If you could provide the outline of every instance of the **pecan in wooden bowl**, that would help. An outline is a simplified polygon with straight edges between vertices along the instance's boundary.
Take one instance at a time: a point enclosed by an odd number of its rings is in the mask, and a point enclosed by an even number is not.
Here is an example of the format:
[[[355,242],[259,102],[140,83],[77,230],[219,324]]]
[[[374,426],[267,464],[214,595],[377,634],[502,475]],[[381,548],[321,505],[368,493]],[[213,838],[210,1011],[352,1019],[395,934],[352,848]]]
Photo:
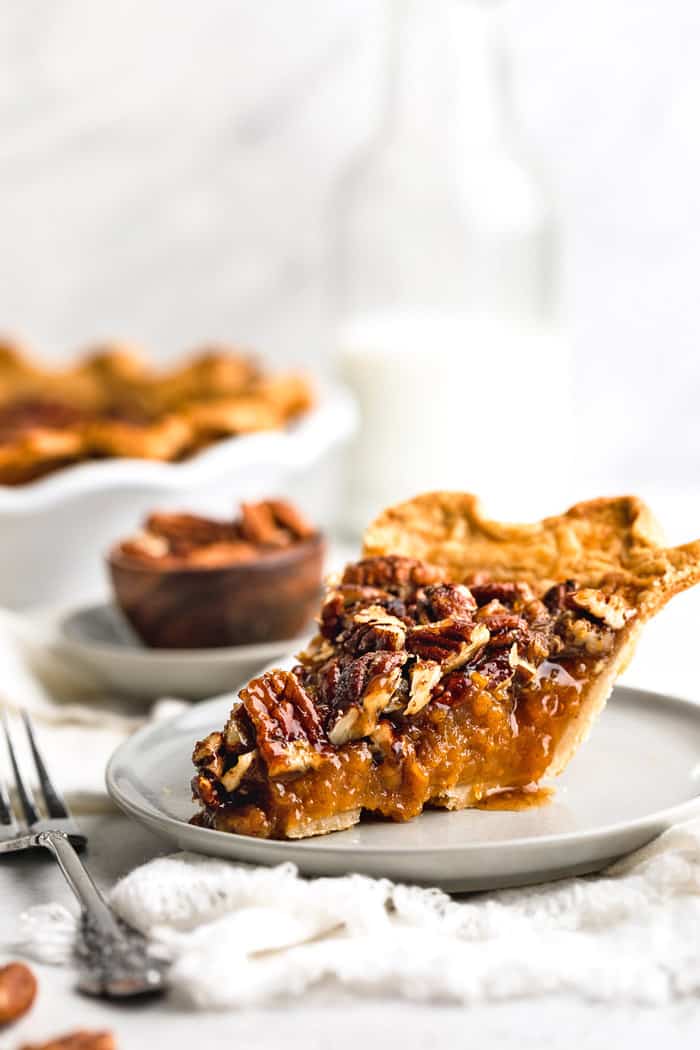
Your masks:
[[[290,504],[279,499],[243,504],[237,520],[219,521],[184,513],[151,513],[140,533],[118,544],[108,555],[108,566],[117,602],[134,631],[149,647],[179,649],[220,647],[256,643],[294,637],[304,629],[316,610],[321,584],[324,543],[322,535]]]

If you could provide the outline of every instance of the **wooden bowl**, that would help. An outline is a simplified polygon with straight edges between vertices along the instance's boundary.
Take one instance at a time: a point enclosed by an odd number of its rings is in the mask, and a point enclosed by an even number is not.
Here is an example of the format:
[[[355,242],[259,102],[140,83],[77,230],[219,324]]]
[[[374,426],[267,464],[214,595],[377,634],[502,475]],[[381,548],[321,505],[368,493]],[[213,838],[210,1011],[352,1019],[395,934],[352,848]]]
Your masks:
[[[112,549],[107,560],[116,600],[131,626],[146,645],[156,648],[213,648],[293,638],[302,631],[317,610],[321,587],[324,540],[319,533],[280,550],[262,554],[254,560],[227,565],[158,568],[144,560],[127,555],[118,548]]]

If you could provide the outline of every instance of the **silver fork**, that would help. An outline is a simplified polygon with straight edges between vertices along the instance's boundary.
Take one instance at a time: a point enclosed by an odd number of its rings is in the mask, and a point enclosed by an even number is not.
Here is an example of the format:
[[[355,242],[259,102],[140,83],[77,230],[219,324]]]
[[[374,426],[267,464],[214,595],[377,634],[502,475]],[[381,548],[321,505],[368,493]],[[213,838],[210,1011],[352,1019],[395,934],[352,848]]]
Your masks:
[[[79,972],[78,989],[90,995],[120,998],[159,992],[165,989],[167,962],[150,954],[144,937],[120,920],[105,901],[76,852],[87,844],[86,838],[71,815],[64,799],[52,783],[37,744],[30,716],[23,711],[22,716],[46,814],[45,819],[41,814],[27,777],[22,776],[5,709],[2,709],[2,724],[15,786],[20,819],[15,817],[7,785],[0,775],[0,855],[34,847],[44,847],[52,853],[81,907],[80,933],[75,952]]]

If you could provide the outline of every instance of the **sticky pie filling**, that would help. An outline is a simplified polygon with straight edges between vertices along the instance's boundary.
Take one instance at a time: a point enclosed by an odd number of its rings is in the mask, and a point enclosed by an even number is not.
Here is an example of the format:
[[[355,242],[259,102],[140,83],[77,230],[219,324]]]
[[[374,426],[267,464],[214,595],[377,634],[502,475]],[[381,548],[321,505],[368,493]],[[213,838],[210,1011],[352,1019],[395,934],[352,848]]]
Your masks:
[[[202,809],[194,821],[217,829],[265,837],[298,837],[351,826],[364,811],[400,822],[416,816],[426,805],[453,808],[477,804],[496,792],[536,784],[545,773],[564,728],[575,718],[589,684],[604,672],[619,635],[636,612],[619,597],[565,580],[538,594],[527,582],[496,582],[475,574],[469,585],[449,582],[444,571],[405,556],[371,557],[347,567],[340,581],[329,590],[321,611],[319,631],[292,670],[267,672],[244,687],[223,731],[213,733],[195,745],[193,791]]]

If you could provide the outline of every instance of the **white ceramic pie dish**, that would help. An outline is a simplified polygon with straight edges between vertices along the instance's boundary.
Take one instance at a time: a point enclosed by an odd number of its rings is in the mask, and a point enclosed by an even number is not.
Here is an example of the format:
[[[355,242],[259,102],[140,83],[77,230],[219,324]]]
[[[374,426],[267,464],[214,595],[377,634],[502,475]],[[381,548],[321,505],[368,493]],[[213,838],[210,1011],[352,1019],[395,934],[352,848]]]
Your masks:
[[[143,516],[153,509],[182,509],[231,515],[237,501],[283,491],[285,482],[316,464],[335,445],[350,436],[356,424],[356,411],[351,396],[339,385],[318,382],[319,400],[315,409],[283,431],[270,431],[222,440],[182,463],[119,459],[77,464],[24,486],[0,486],[0,605],[16,609],[37,605],[65,605],[104,591],[103,555],[113,543],[133,531]]]

